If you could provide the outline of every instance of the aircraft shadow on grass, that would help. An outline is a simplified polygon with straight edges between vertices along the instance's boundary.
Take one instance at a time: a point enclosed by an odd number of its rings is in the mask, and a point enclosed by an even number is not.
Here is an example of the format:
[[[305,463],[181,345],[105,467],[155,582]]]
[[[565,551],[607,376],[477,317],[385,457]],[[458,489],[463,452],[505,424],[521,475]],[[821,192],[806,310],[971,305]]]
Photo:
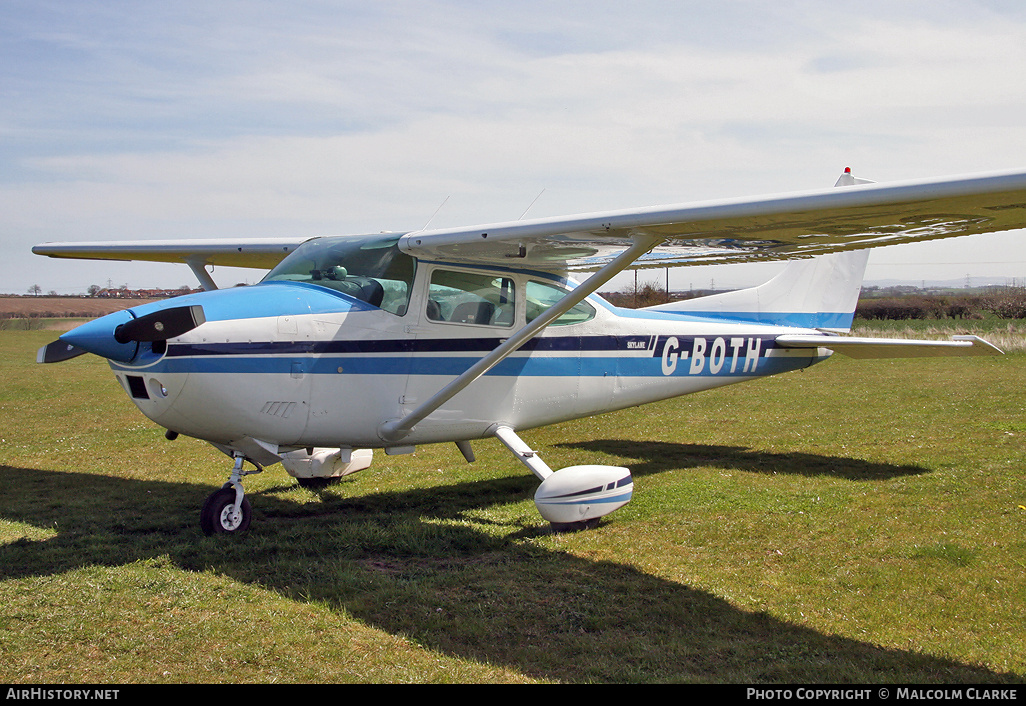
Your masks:
[[[626,565],[585,559],[521,541],[548,529],[528,524],[506,537],[484,532],[461,520],[481,508],[522,501],[536,483],[530,476],[458,483],[432,488],[359,495],[359,483],[345,483],[314,501],[299,502],[282,496],[283,487],[255,492],[259,527],[242,537],[203,537],[195,526],[194,511],[210,488],[196,484],[121,479],[97,475],[0,466],[0,518],[57,531],[49,540],[20,539],[0,547],[0,578],[55,575],[90,565],[115,565],[164,556],[185,571],[215,570],[234,579],[274,590],[288,597],[332,606],[379,630],[411,637],[425,647],[456,657],[502,666],[536,678],[574,681],[781,681],[817,683],[851,679],[854,673],[867,681],[942,682],[996,682],[1022,679],[946,659],[878,646],[789,623],[763,613],[741,610],[713,593],[653,576]],[[642,473],[661,471],[658,454],[663,444],[642,445]],[[724,448],[680,445],[700,462],[710,450],[722,455]],[[732,452],[735,465],[759,464],[758,453]],[[84,498],[102,497],[111,510],[100,515]],[[872,466],[865,472],[900,474],[910,469]],[[587,442],[599,448],[618,442]]]
[[[626,456],[632,460],[627,463],[634,477],[667,471],[713,465],[755,473],[783,473],[806,476],[827,476],[856,481],[884,480],[897,477],[929,473],[931,469],[910,464],[900,465],[867,461],[862,459],[795,452],[776,453],[742,447],[653,441],[599,439],[562,443],[555,446],[611,456]]]

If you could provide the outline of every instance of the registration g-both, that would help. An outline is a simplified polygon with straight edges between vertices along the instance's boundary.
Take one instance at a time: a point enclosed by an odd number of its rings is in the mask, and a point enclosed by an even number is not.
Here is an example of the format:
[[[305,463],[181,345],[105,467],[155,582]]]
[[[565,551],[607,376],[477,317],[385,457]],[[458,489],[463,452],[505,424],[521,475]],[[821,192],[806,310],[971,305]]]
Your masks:
[[[862,358],[1001,354],[999,350],[973,335],[938,341],[858,338],[849,335],[870,247],[1022,228],[1026,225],[1026,171],[877,184],[844,171],[834,187],[805,192],[400,233],[281,239],[55,243],[36,246],[34,252],[52,257],[177,262],[190,266],[205,291],[127,309],[82,324],[39,351],[39,362],[58,362],[88,352],[105,358],[130,399],[172,439],[182,434],[207,441],[233,459],[226,484],[210,496],[199,515],[205,533],[238,533],[250,527],[251,508],[243,487],[244,477],[278,462],[303,485],[316,486],[369,466],[374,451],[402,455],[423,444],[454,443],[470,462],[473,441],[495,436],[540,480],[534,499],[541,516],[558,529],[589,527],[630,500],[634,485],[628,468],[586,464],[554,470],[519,436],[525,430],[808,367],[836,353]],[[780,274],[757,287],[634,310],[614,307],[597,294],[600,287],[625,269],[767,261],[788,260]],[[212,265],[269,269],[257,285],[219,289],[206,269]]]

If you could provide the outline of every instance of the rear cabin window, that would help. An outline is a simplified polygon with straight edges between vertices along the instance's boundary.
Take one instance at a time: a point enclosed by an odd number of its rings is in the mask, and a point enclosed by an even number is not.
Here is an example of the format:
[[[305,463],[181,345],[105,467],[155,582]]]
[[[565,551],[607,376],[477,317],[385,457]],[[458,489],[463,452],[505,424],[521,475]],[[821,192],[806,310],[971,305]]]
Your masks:
[[[567,289],[553,284],[531,280],[526,283],[526,319],[529,323],[569,293]],[[593,306],[586,301],[582,301],[563,314],[549,325],[553,326],[568,325],[585,322],[595,317],[596,312]]]

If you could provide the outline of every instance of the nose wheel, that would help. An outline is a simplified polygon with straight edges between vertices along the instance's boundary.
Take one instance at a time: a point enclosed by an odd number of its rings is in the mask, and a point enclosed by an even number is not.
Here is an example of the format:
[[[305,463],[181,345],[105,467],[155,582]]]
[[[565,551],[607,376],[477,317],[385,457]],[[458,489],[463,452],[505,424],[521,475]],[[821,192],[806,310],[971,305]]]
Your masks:
[[[239,534],[246,531],[250,526],[252,515],[250,503],[245,497],[241,480],[242,476],[261,472],[259,465],[255,471],[244,471],[242,467],[246,457],[235,453],[235,464],[229,482],[208,497],[200,511],[200,526],[205,535],[210,536],[216,534]]]
[[[231,534],[244,532],[249,528],[251,520],[251,507],[249,501],[244,497],[238,502],[236,489],[228,486],[210,495],[201,509],[200,522],[202,531],[209,536],[215,534]]]

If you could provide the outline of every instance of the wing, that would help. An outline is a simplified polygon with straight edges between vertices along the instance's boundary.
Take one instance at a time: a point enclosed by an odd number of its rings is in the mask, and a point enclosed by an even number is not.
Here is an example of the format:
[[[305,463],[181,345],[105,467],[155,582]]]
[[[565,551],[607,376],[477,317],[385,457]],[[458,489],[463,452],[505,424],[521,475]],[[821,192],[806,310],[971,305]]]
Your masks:
[[[881,184],[849,179],[850,186],[791,194],[616,211],[450,229],[425,230],[406,234],[400,241],[401,249],[422,259],[560,270],[596,270],[635,241],[647,239],[656,246],[635,263],[635,267],[692,264],[711,264],[804,257],[833,252],[1026,227],[1026,171]]]
[[[182,263],[201,267],[207,265],[269,269],[278,264],[284,257],[309,238],[300,238],[233,240],[222,239],[194,240],[115,241],[72,243],[47,243],[33,247],[33,253],[58,258],[113,260],[128,260]]]
[[[647,241],[655,246],[633,263],[633,267],[742,262],[806,257],[832,252],[1026,227],[1026,171],[879,184],[853,178],[838,182],[854,185],[790,194],[615,211],[407,233],[400,240],[400,247],[410,255],[429,260],[526,267],[555,271],[599,269],[635,242]],[[156,261],[187,263],[196,270],[208,265],[270,269],[309,237],[280,239],[143,241],[40,244],[32,249],[35,254],[64,258]]]

